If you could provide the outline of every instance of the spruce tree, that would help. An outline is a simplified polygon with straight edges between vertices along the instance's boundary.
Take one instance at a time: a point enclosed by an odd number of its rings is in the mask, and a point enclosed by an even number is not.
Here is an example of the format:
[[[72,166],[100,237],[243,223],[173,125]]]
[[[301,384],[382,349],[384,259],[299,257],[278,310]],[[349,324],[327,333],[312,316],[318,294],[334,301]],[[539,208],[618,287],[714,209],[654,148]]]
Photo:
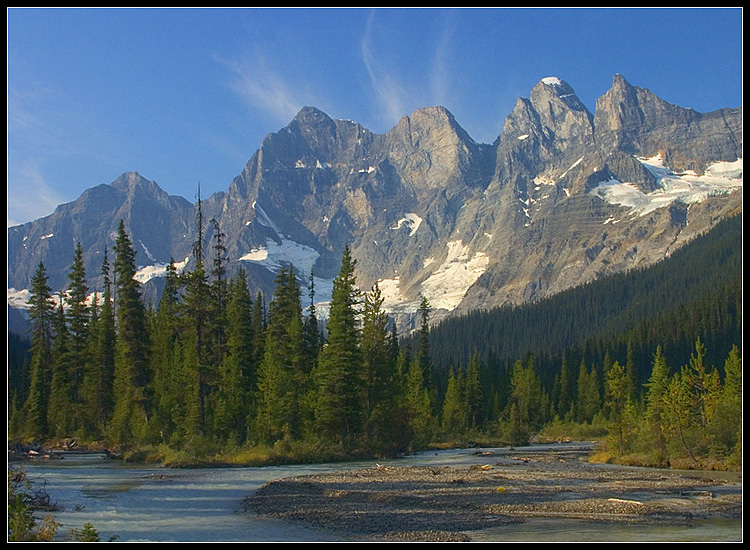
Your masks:
[[[361,300],[360,292],[356,284],[355,267],[356,263],[347,244],[344,251],[340,271],[334,282],[329,318],[327,344],[321,353],[316,375],[317,400],[315,409],[316,423],[320,433],[329,439],[342,445],[353,442],[360,433],[364,418],[363,404],[364,390],[360,344],[360,332],[358,308]]]
[[[49,386],[52,375],[52,322],[54,306],[44,264],[40,262],[31,281],[29,304],[29,310],[31,345],[30,383],[28,396],[24,407],[27,413],[24,429],[25,435],[31,439],[38,440],[46,436],[48,432],[47,417],[47,403],[49,395]]]
[[[209,340],[211,298],[209,285],[202,262],[199,260],[194,270],[184,276],[185,287],[182,305],[183,310],[184,350],[186,357],[184,364],[184,381],[189,391],[185,397],[190,427],[189,432],[195,435],[205,435],[209,420],[210,409],[207,402],[211,391],[218,381],[218,370],[211,362],[212,357],[210,353]]]
[[[429,443],[433,434],[433,417],[430,393],[425,384],[423,369],[418,360],[408,361],[408,369],[404,386],[404,398],[406,415],[407,435],[405,441],[417,448],[422,448]],[[405,357],[403,363],[407,363]]]
[[[88,292],[88,287],[86,283],[86,275],[83,258],[83,250],[79,241],[75,248],[74,260],[69,275],[69,283],[67,295],[67,312],[66,316],[70,342],[70,369],[69,376],[72,422],[75,428],[83,427],[86,423],[85,418],[83,392],[84,377],[88,375],[91,364],[90,348],[88,334],[89,330],[90,312],[87,304]]]
[[[213,249],[214,253],[211,274],[213,278],[211,285],[212,304],[210,310],[210,328],[212,361],[213,365],[221,365],[225,356],[227,343],[226,327],[227,321],[226,316],[228,285],[226,278],[226,256],[225,235],[222,231],[217,220],[212,220],[214,245]]]
[[[442,429],[445,434],[450,435],[455,435],[464,433],[468,426],[464,395],[463,389],[464,389],[463,379],[460,369],[457,374],[451,367],[449,374],[446,391],[443,401],[442,410]]]
[[[276,287],[270,309],[264,355],[258,373],[259,404],[258,414],[259,428],[264,437],[272,441],[287,436],[298,439],[301,435],[302,421],[300,396],[306,384],[306,375],[302,366],[303,323],[301,309],[300,292],[293,266],[282,267],[275,280]]]
[[[112,423],[112,436],[117,443],[133,442],[144,437],[149,411],[149,393],[151,380],[149,360],[150,341],[147,326],[146,310],[142,300],[140,284],[135,278],[136,272],[135,251],[121,219],[118,228],[115,247],[116,304],[117,330],[114,380],[113,385],[115,401]]]
[[[621,365],[618,361],[614,361],[607,374],[606,385],[606,398],[608,406],[610,426],[609,433],[618,453],[623,454],[626,448],[627,422],[626,409],[630,400],[629,395],[630,381],[625,366]]]
[[[65,318],[64,302],[61,295],[58,308],[52,324],[55,337],[52,348],[53,369],[50,383],[47,418],[50,435],[58,437],[70,437],[75,426],[73,415],[71,369],[72,371],[72,357],[69,334]]]
[[[248,397],[255,387],[257,376],[257,364],[254,346],[256,327],[253,318],[253,311],[255,306],[248,288],[247,277],[245,270],[241,268],[234,281],[230,286],[230,293],[227,310],[227,320],[228,352],[239,367],[242,384],[242,391]]]
[[[647,430],[646,438],[648,442],[648,446],[655,454],[657,464],[664,465],[668,464],[667,433],[665,403],[669,386],[670,376],[669,367],[659,345],[654,356],[651,375],[646,386],[647,390],[645,397],[646,406],[645,419]]]
[[[377,283],[365,294],[362,321],[361,346],[365,381],[365,400],[366,430],[368,444],[373,451],[380,454],[391,453],[397,445],[397,399],[398,383],[396,377],[396,364],[393,353],[392,336],[388,329],[389,319],[383,308],[384,299]]]
[[[113,386],[115,365],[116,335],[114,299],[111,278],[111,267],[108,260],[108,254],[105,248],[101,271],[103,283],[103,290],[102,301],[99,316],[99,322],[95,337],[96,341],[93,362],[95,372],[95,393],[91,395],[92,403],[92,410],[97,411],[92,417],[96,419],[101,431],[111,418],[113,410],[114,396]]]
[[[155,417],[162,439],[174,431],[181,416],[179,412],[182,399],[180,376],[180,352],[179,341],[181,329],[179,312],[180,304],[179,292],[181,284],[172,258],[166,269],[164,280],[164,288],[155,312],[151,315],[152,323],[151,332],[152,340],[153,400],[154,411],[151,418]]]
[[[427,388],[431,388],[432,384],[432,363],[430,349],[430,328],[429,321],[431,313],[431,307],[426,297],[422,296],[418,310],[421,324],[420,325],[417,355],[417,360],[423,371],[424,382]]]

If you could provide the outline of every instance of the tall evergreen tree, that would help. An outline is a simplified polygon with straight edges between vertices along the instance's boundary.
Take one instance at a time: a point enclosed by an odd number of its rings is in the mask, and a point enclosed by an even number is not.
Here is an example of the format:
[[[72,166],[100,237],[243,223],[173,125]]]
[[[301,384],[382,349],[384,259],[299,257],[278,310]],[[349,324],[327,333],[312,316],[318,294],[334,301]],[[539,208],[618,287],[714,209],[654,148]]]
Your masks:
[[[191,419],[189,432],[195,435],[204,435],[207,428],[210,409],[207,404],[211,390],[218,382],[218,369],[213,368],[209,345],[210,314],[211,302],[210,288],[202,262],[199,260],[194,270],[186,274],[184,279],[185,289],[182,305],[183,311],[185,352],[187,357],[184,364],[184,372],[186,387],[190,389],[186,396],[186,404],[188,415]]]
[[[25,435],[31,439],[40,439],[47,435],[48,431],[47,418],[47,402],[49,395],[49,386],[52,375],[52,322],[54,306],[44,264],[40,262],[31,281],[29,304],[29,310],[31,345],[31,369],[29,393],[25,405],[27,413],[24,429]]]
[[[534,360],[530,359],[525,367],[520,360],[515,362],[511,375],[511,394],[509,406],[512,407],[511,411],[515,420],[512,425],[519,435],[526,434],[524,438],[533,431],[541,427],[543,419],[542,412],[543,392],[540,379],[537,374]],[[515,443],[520,442],[515,439]]]
[[[430,393],[425,384],[423,369],[418,360],[414,359],[408,362],[404,391],[404,405],[406,413],[407,434],[405,440],[409,441],[415,448],[422,448],[429,442],[433,435],[434,421]],[[407,358],[403,357],[402,363],[407,363]]]
[[[669,367],[659,345],[654,356],[651,376],[646,386],[647,390],[645,396],[646,408],[645,413],[648,447],[655,453],[657,464],[666,465],[668,461],[667,436],[667,429],[665,415],[665,403],[669,386],[670,376]]]
[[[64,301],[61,294],[57,312],[53,321],[53,328],[55,336],[52,348],[53,366],[49,392],[47,418],[50,435],[61,437],[70,437],[75,427],[73,415],[71,374],[72,368],[72,356],[70,342],[70,337],[66,322],[64,308]]]
[[[713,449],[716,454],[730,457],[739,463],[742,455],[742,366],[738,348],[736,344],[730,351],[724,363],[725,380],[721,393],[716,403],[715,411],[709,424],[713,440]]]
[[[606,397],[608,406],[610,425],[609,433],[611,438],[614,442],[618,453],[623,454],[626,448],[627,430],[627,407],[630,400],[629,395],[630,381],[625,366],[615,361],[610,368],[607,374],[606,385]]]
[[[87,304],[88,294],[88,287],[86,283],[86,275],[83,258],[83,250],[79,241],[75,248],[74,260],[69,275],[69,283],[67,295],[67,321],[69,330],[70,346],[70,370],[69,375],[71,410],[73,416],[72,421],[75,428],[83,427],[86,423],[85,419],[83,392],[84,377],[88,375],[91,364],[90,348],[88,334],[89,330],[90,312]]]
[[[171,258],[164,277],[164,288],[155,312],[151,315],[152,321],[151,333],[152,337],[153,402],[154,408],[152,419],[158,426],[162,439],[173,432],[183,417],[181,413],[182,391],[180,358],[181,360],[180,334],[182,329],[180,315],[180,293],[181,281]]]
[[[379,453],[392,452],[397,445],[397,399],[398,383],[396,377],[396,363],[394,359],[391,338],[388,328],[389,319],[383,308],[384,299],[377,283],[365,294],[362,321],[361,346],[365,381],[365,410],[366,420],[365,428],[369,447]]]
[[[89,409],[92,419],[96,419],[99,426],[99,431],[103,433],[104,427],[110,420],[113,412],[114,394],[113,387],[115,364],[116,336],[116,328],[113,292],[108,254],[105,247],[101,271],[103,283],[103,291],[98,326],[93,337],[95,341],[92,362],[93,367],[91,391],[89,395],[90,403]]]
[[[418,310],[418,314],[420,318],[420,325],[417,355],[417,360],[423,371],[424,382],[427,388],[432,387],[432,363],[430,349],[430,327],[429,323],[431,312],[431,307],[426,297],[422,296]]]
[[[135,251],[121,219],[118,228],[115,247],[116,302],[117,332],[114,380],[113,385],[115,401],[112,423],[112,436],[116,442],[130,442],[139,440],[144,437],[149,411],[149,396],[151,377],[149,358],[150,341],[147,326],[146,308],[142,300],[140,284],[135,277],[136,273]]]
[[[275,280],[277,284],[270,308],[264,354],[258,374],[259,402],[259,429],[266,439],[274,440],[287,436],[298,439],[302,433],[302,405],[301,400],[302,390],[307,384],[307,375],[304,371],[302,354],[303,344],[303,326],[300,289],[293,266],[281,268]]]
[[[219,366],[223,361],[226,350],[226,326],[227,322],[226,315],[228,284],[226,278],[226,256],[225,235],[221,230],[219,223],[216,219],[212,220],[214,245],[213,249],[214,253],[211,274],[213,278],[211,285],[211,292],[213,299],[210,315],[212,363]]]
[[[443,432],[449,435],[457,435],[465,432],[468,427],[467,411],[464,401],[464,380],[460,370],[456,373],[451,367],[449,374],[447,385],[442,407],[442,428]]]
[[[364,389],[358,308],[361,300],[360,292],[356,284],[355,267],[356,263],[347,244],[344,251],[340,271],[334,282],[328,325],[328,333],[327,344],[321,353],[316,375],[317,402],[315,410],[316,422],[320,432],[331,440],[343,444],[353,442],[360,433],[363,421],[363,395]]]

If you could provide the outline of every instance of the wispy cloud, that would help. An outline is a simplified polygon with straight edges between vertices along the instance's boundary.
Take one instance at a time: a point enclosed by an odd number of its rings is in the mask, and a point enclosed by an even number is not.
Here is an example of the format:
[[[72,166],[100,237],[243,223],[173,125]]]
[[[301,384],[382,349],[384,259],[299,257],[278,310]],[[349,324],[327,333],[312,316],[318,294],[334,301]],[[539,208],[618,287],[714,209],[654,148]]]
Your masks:
[[[431,91],[434,104],[446,105],[450,102],[453,89],[452,84],[455,80],[451,78],[450,63],[450,57],[452,52],[453,40],[455,32],[455,26],[451,21],[452,18],[448,15],[444,20],[445,22],[441,33],[437,37],[434,49],[431,71]]]
[[[391,121],[395,121],[405,114],[408,102],[406,90],[398,80],[392,69],[388,67],[381,56],[377,53],[373,42],[374,22],[375,12],[371,12],[368,18],[366,27],[361,42],[361,49],[362,59],[369,77],[370,84],[385,118]]]
[[[376,21],[377,12],[373,11],[369,15],[361,41],[361,55],[369,80],[370,85],[382,114],[381,118],[394,123],[414,108],[435,105],[447,105],[452,95],[454,79],[451,73],[450,59],[454,43],[453,39],[455,30],[448,13],[438,12],[443,19],[436,21],[441,31],[432,35],[429,42],[411,44],[398,44],[399,48],[427,49],[425,66],[418,66],[418,55],[414,56],[415,67],[398,67],[395,60],[390,59],[387,52],[393,45],[386,42],[392,38],[382,37]]]
[[[305,104],[302,98],[309,98],[311,94],[279,73],[265,55],[256,51],[241,58],[230,59],[222,58],[216,59],[231,72],[229,85],[243,101],[253,108],[261,110],[265,115],[282,123],[286,123],[294,117]]]
[[[7,226],[10,227],[51,214],[59,204],[64,203],[64,198],[47,182],[39,165],[30,161],[26,161],[21,165],[9,169],[8,180],[16,183],[7,187],[8,210],[7,215]]]

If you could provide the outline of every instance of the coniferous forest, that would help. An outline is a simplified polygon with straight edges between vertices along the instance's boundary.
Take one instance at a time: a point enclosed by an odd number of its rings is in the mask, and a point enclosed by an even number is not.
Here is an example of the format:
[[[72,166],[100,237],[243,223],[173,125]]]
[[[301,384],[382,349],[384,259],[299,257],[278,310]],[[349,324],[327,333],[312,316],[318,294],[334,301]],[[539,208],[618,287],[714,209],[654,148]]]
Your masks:
[[[742,266],[741,215],[725,221],[655,266],[608,277],[531,305],[475,312],[431,325],[429,301],[421,300],[418,329],[404,335],[384,310],[380,288],[358,288],[356,262],[345,249],[327,317],[322,323],[315,308],[314,288],[305,296],[293,265],[284,266],[276,276],[273,296],[251,293],[244,271],[229,279],[221,230],[215,226],[213,243],[195,243],[196,266],[192,271],[179,273],[170,265],[159,304],[145,305],[137,279],[135,251],[121,221],[112,254],[102,261],[103,289],[87,288],[81,245],[76,247],[64,300],[55,299],[42,263],[30,283],[30,341],[9,334],[9,441],[52,441],[74,437],[113,449],[150,450],[150,458],[164,462],[239,461],[264,453],[268,460],[324,460],[333,457],[390,456],[438,444],[524,444],[537,437],[593,437],[604,442],[603,453],[638,464],[739,468],[741,452],[741,324]]]

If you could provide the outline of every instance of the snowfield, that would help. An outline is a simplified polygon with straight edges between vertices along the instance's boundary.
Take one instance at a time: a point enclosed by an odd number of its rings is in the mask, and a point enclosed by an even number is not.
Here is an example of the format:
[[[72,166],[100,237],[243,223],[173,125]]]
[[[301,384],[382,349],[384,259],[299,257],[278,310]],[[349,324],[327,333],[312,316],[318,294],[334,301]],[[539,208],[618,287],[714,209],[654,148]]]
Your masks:
[[[716,162],[707,167],[703,176],[691,171],[676,173],[664,165],[663,157],[658,155],[650,158],[638,158],[659,182],[660,188],[650,193],[644,193],[631,183],[623,182],[613,179],[601,184],[590,192],[610,203],[629,208],[632,215],[642,216],[678,201],[689,204],[705,201],[709,196],[729,193],[742,188],[742,157],[733,162]]]

